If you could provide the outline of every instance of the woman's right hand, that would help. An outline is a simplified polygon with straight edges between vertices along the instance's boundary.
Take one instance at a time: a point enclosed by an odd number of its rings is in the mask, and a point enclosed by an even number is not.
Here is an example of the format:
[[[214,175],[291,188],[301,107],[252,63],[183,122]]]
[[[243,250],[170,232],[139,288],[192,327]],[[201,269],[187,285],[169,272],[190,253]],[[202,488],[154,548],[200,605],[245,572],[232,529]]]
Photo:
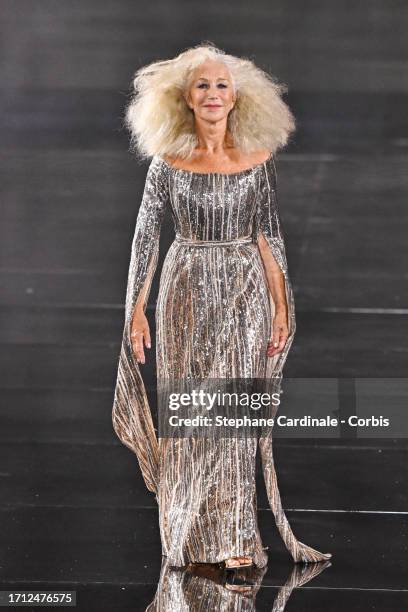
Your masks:
[[[132,349],[137,361],[144,364],[145,362],[144,347],[143,342],[147,348],[151,348],[151,341],[148,321],[144,313],[142,308],[136,308],[133,315],[131,329],[131,335]]]

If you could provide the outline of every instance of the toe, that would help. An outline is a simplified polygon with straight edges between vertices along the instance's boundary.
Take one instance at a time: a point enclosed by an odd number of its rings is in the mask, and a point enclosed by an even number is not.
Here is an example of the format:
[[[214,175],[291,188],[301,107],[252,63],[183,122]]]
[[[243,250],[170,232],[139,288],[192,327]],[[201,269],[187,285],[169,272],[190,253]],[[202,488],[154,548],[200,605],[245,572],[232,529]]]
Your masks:
[[[236,567],[240,565],[240,563],[238,559],[236,558],[230,558],[225,561],[225,562],[228,567]]]

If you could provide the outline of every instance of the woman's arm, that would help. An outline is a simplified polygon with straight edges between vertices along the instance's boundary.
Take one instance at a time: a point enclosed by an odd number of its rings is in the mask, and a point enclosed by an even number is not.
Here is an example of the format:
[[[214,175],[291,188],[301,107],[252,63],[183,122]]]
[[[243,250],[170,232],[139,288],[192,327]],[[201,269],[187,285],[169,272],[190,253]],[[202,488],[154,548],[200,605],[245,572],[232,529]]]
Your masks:
[[[257,243],[262,258],[269,287],[275,306],[275,313],[272,326],[273,332],[271,340],[268,345],[267,355],[270,357],[282,351],[289,335],[288,322],[288,307],[286,298],[285,283],[285,278],[280,267],[277,263],[265,238],[261,232],[258,238]]]
[[[268,343],[267,356],[271,357],[282,352],[288,340],[289,334],[293,337],[295,326],[293,298],[288,273],[284,238],[279,214],[276,187],[276,170],[273,156],[265,163],[264,171],[261,175],[255,219],[254,234],[264,266],[266,277],[274,305],[275,312],[272,324],[272,334]],[[290,293],[291,307],[289,314],[288,295]]]
[[[145,312],[151,285],[158,261],[160,232],[165,210],[169,197],[167,182],[167,176],[164,168],[158,160],[153,159],[147,173],[143,195],[137,218],[135,230],[132,244],[131,257],[129,268],[126,298],[126,323],[133,352],[138,362],[145,363],[143,341],[147,348],[151,348],[151,341],[149,327]]]

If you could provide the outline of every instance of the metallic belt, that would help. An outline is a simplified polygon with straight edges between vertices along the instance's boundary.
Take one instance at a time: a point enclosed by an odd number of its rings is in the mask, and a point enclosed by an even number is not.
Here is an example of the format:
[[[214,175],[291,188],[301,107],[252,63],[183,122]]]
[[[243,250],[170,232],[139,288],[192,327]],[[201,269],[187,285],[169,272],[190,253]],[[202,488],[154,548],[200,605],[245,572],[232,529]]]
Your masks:
[[[243,244],[247,244],[253,242],[252,236],[245,236],[240,238],[228,240],[199,240],[183,237],[177,234],[175,239],[178,243],[185,244],[191,246],[231,246]]]

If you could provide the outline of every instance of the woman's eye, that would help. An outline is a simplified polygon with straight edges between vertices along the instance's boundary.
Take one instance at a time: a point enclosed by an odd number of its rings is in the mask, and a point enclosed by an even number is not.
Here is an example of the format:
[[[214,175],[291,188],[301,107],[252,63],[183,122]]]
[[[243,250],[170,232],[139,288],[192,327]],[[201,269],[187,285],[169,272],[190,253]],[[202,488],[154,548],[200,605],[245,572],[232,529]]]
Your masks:
[[[205,83],[202,83],[198,85],[198,88],[201,88],[209,86]],[[227,85],[223,83],[221,83],[217,85],[219,86],[217,87],[226,88],[227,86]]]

